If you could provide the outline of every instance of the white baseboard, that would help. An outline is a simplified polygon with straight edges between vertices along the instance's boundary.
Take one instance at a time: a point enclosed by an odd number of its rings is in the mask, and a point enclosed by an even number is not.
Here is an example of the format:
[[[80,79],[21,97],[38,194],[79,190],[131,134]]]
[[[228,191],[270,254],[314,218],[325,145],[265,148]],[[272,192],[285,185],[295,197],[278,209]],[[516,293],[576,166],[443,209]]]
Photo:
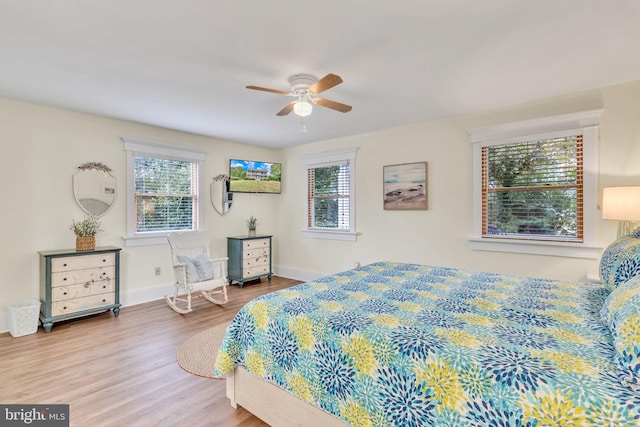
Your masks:
[[[173,283],[168,283],[166,284],[158,285],[148,288],[140,289],[121,293],[120,302],[123,307],[131,306],[161,299],[166,295],[173,295],[175,287]]]
[[[166,295],[173,295],[174,289],[173,283],[168,283],[147,288],[129,291],[121,293],[120,298],[120,302],[124,308],[126,307],[162,299]],[[274,266],[274,274],[278,276],[297,280],[306,281],[314,280],[327,275],[326,273],[322,273],[283,266]],[[8,319],[8,315],[4,313],[0,315],[0,333],[9,332]]]
[[[327,273],[322,273],[313,271],[297,269],[295,268],[283,266],[275,266],[274,269],[274,274],[278,276],[292,279],[304,281],[308,281],[315,280],[321,277],[328,275]]]

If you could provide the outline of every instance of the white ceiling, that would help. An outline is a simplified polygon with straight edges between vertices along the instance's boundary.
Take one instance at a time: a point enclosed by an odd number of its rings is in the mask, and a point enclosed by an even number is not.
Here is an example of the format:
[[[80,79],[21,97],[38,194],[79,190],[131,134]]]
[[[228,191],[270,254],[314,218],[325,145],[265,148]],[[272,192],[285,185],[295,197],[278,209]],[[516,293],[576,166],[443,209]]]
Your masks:
[[[526,102],[640,79],[640,0],[414,0],[397,1],[375,0],[252,0],[0,0],[0,96],[145,123],[260,146],[285,147]],[[323,93],[323,97],[354,106],[350,113],[342,113],[316,106],[306,122],[309,131],[303,134],[297,115],[275,116],[291,99],[281,95],[245,89],[246,84],[288,90],[288,76],[309,72],[319,78],[331,72],[340,75],[345,82]]]

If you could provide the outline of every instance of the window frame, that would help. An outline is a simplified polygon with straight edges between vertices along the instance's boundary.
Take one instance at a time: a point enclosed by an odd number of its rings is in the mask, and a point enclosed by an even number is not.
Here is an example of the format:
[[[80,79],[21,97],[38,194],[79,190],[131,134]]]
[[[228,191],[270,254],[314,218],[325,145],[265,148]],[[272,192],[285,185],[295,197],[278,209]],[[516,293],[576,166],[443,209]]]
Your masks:
[[[473,152],[473,233],[469,243],[472,250],[479,250],[595,259],[599,258],[602,246],[595,243],[595,237],[597,202],[597,186],[598,164],[597,145],[600,113],[604,110],[598,109],[574,113],[560,115],[469,130]],[[559,242],[544,240],[521,238],[503,239],[482,235],[482,147],[557,138],[574,135],[583,135],[583,242]]]
[[[137,232],[136,227],[135,204],[135,157],[139,156],[160,158],[170,160],[175,160],[193,162],[198,164],[198,170],[197,215],[199,219],[196,231],[202,228],[204,191],[203,187],[203,164],[207,152],[201,149],[147,141],[125,137],[121,137],[127,156],[127,183],[126,198],[127,234],[123,237],[127,246],[137,246],[166,244],[169,231]]]
[[[347,149],[313,154],[303,156],[302,160],[304,167],[305,182],[307,182],[309,170],[322,167],[334,166],[338,163],[344,162],[348,162],[349,166],[349,230],[332,229],[309,227],[308,222],[308,218],[312,215],[311,206],[309,202],[310,198],[308,185],[305,185],[304,211],[304,227],[302,231],[303,236],[309,238],[315,238],[341,240],[355,241],[357,236],[356,228],[355,201],[355,163],[357,148],[351,148]]]

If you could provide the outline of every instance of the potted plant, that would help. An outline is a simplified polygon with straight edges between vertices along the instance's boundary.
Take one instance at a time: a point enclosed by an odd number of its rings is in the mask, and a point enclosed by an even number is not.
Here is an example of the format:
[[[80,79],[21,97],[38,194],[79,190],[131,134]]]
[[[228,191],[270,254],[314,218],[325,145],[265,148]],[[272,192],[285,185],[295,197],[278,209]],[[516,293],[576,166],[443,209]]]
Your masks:
[[[84,219],[79,221],[73,220],[70,228],[76,235],[76,251],[83,251],[94,250],[96,246],[95,237],[98,231],[102,231],[100,222],[97,216],[89,214],[84,217]]]
[[[247,225],[250,238],[256,236],[256,232],[257,218],[256,218],[252,215],[247,221]]]

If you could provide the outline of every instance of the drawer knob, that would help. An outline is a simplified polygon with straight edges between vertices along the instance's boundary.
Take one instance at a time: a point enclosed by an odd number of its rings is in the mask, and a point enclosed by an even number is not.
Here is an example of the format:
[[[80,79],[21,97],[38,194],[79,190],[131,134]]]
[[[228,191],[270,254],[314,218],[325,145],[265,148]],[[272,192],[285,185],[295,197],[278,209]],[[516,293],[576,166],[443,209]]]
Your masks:
[[[63,265],[64,267],[68,267],[66,266],[69,264],[65,263]]]
[[[67,292],[63,292],[63,295],[67,295]]]

